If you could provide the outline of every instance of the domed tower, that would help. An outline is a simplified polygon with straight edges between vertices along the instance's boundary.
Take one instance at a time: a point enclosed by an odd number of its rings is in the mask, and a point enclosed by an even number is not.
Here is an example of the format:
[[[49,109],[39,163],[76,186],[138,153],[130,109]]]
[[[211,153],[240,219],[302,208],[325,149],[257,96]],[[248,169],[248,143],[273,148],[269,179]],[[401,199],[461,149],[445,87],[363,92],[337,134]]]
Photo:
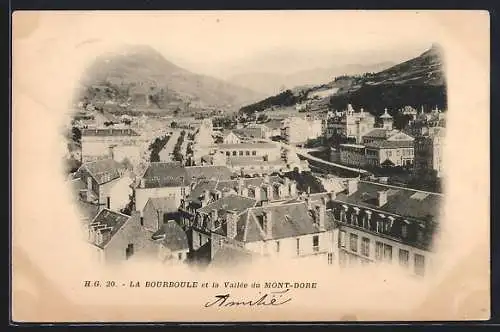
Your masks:
[[[388,112],[387,108],[385,108],[384,113],[380,118],[381,118],[383,127],[384,129],[391,130],[393,129],[393,119],[392,117]]]

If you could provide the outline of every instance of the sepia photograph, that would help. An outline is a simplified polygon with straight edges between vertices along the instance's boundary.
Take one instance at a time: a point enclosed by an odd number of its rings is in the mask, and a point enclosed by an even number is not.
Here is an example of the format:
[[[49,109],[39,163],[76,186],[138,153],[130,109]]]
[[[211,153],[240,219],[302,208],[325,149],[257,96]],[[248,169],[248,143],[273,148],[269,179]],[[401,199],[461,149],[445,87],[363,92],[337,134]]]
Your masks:
[[[12,320],[22,322],[62,322],[274,321],[489,320],[489,47],[489,13],[480,11],[330,11],[254,11],[16,12],[13,18],[13,117]]]

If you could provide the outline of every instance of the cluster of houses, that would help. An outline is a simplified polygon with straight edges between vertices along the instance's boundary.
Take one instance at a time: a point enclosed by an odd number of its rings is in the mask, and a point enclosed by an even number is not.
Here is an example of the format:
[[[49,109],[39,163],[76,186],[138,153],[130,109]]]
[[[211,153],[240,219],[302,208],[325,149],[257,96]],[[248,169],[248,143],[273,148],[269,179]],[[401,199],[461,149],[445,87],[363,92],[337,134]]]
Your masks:
[[[259,176],[276,173],[281,173],[296,170],[300,171],[308,169],[307,162],[300,160],[297,155],[290,150],[284,149],[279,143],[269,140],[276,132],[265,126],[256,124],[245,127],[224,132],[215,132],[212,123],[210,119],[206,119],[202,123],[195,136],[193,147],[193,163],[196,165],[203,165],[226,166],[235,174],[243,176]]]
[[[331,161],[362,168],[366,166],[377,167],[390,167],[397,166],[415,169],[427,169],[435,171],[437,176],[441,177],[443,172],[442,155],[445,128],[444,115],[440,110],[435,109],[429,113],[420,113],[408,106],[401,110],[402,114],[411,116],[408,126],[403,130],[393,129],[393,118],[386,109],[380,117],[380,125],[376,127],[376,120],[374,116],[362,109],[357,113],[349,104],[347,110],[343,112],[337,112],[328,118],[326,136],[330,137],[336,134],[352,140],[352,143],[340,144],[338,150],[332,151]]]
[[[194,136],[191,167],[175,162],[149,162],[140,167],[131,167],[122,161],[126,159],[133,165],[140,163],[146,140],[136,128],[82,128],[82,166],[68,179],[74,194],[84,236],[98,261],[116,264],[143,257],[158,260],[166,264],[204,264],[210,266],[233,266],[259,259],[312,259],[331,265],[346,266],[376,263],[387,263],[399,265],[413,275],[425,275],[432,265],[433,237],[439,226],[439,210],[443,195],[351,178],[333,178],[323,182],[323,190],[312,192],[300,186],[286,171],[308,171],[307,164],[270,137],[284,134],[289,138],[305,124],[290,117],[287,121],[276,121],[272,125],[258,124],[223,132],[214,131],[211,119],[204,119]],[[361,110],[357,113],[348,105],[348,110],[333,115],[327,124],[316,119],[304,119],[309,125],[307,135],[292,141],[307,140],[328,130],[353,138],[356,144],[341,144],[340,149],[341,162],[352,165],[379,165],[388,160],[395,165],[420,165],[424,167],[441,167],[428,163],[428,151],[433,150],[432,158],[440,158],[440,148],[433,137],[442,137],[443,118],[421,114],[412,114],[412,128],[420,128],[421,133],[414,137],[407,132],[394,130],[392,118],[386,111],[381,117],[382,127],[375,127],[375,116]],[[425,158],[419,158],[419,151],[425,151]]]
[[[337,186],[333,189],[313,193],[298,190],[297,183],[286,176],[268,175],[252,178],[236,177],[227,166],[184,166],[174,163],[157,162],[149,164],[141,176],[135,177],[117,161],[110,159],[102,159],[84,163],[70,181],[76,198],[83,233],[97,259],[106,263],[122,263],[138,257],[145,257],[169,264],[192,263],[219,266],[233,266],[259,259],[314,259],[325,264],[345,266],[373,263],[393,263],[401,266],[413,275],[424,275],[432,264],[432,239],[439,225],[439,209],[443,195],[363,181],[357,178],[337,179]]]

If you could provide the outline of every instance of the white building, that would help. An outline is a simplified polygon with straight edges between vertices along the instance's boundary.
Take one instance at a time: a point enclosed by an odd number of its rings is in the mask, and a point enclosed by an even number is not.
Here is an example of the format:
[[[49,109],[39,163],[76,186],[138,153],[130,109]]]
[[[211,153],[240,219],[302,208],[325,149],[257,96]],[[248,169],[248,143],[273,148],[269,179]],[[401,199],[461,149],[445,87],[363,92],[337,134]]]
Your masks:
[[[81,141],[82,149],[82,160],[83,162],[106,158],[110,157],[119,161],[123,160],[125,158],[129,159],[132,162],[140,160],[141,152],[141,148],[144,143],[143,139],[134,129],[118,129],[111,128],[107,129],[83,129]]]

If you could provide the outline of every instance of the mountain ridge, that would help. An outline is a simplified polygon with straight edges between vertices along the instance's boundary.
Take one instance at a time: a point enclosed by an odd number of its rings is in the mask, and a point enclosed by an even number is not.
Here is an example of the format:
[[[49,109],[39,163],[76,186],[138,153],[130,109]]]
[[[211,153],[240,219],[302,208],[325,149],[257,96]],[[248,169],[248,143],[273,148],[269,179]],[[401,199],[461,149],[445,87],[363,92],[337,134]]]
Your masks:
[[[330,110],[343,110],[347,104],[351,104],[356,108],[361,107],[376,114],[382,113],[384,108],[395,109],[403,107],[407,105],[419,108],[424,105],[427,109],[437,107],[446,109],[447,105],[446,86],[445,76],[442,63],[443,50],[439,45],[433,44],[431,48],[413,58],[376,73],[366,73],[362,75],[342,75],[327,83],[301,89],[288,90],[255,103],[241,107],[240,112],[249,114],[270,108],[283,106],[287,107],[306,102],[312,102]]]
[[[168,60],[160,53],[152,47],[145,45],[125,45],[112,52],[100,55],[87,69],[82,76],[81,81],[82,90],[80,99],[87,97],[91,101],[102,101],[110,98],[117,103],[128,102],[137,107],[150,107],[161,108],[166,107],[173,102],[194,102],[221,107],[241,106],[243,104],[257,100],[263,96],[259,93],[213,77],[197,74],[176,65]],[[105,94],[91,89],[94,86],[106,86],[111,91]],[[140,96],[135,99],[134,95]]]

